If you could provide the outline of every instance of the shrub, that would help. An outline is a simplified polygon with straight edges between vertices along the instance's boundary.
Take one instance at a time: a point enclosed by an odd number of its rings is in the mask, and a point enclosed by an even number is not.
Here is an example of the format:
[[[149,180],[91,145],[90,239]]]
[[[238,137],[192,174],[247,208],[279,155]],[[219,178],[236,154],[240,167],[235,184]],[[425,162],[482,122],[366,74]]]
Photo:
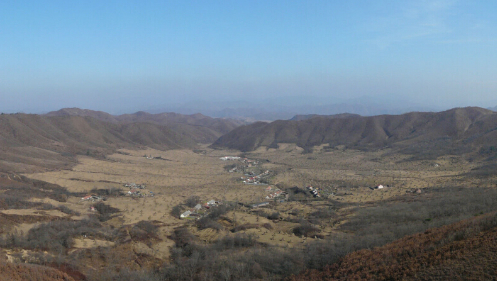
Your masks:
[[[267,218],[272,220],[276,220],[280,218],[280,213],[278,212],[273,212],[273,213],[267,216]]]
[[[180,218],[180,214],[181,215],[183,211],[182,210],[181,205],[177,205],[172,208],[171,215],[177,218]]]
[[[95,188],[91,190],[91,193],[94,194],[101,196],[118,196],[122,194],[123,194],[123,190],[120,188],[110,187],[112,188],[99,189]]]
[[[175,228],[171,237],[170,237],[175,243],[177,248],[178,247],[183,247],[192,243],[196,240],[196,237],[185,227],[178,227],[180,228]]]
[[[71,209],[64,205],[60,205],[56,208],[60,211],[66,214],[70,215],[74,215],[79,216],[80,214],[80,213]]]
[[[319,232],[319,229],[313,226],[309,223],[305,221],[302,221],[301,224],[293,229],[293,233],[298,236],[307,236],[305,237],[311,236],[316,233]]]
[[[150,234],[155,235],[157,234],[158,228],[158,227],[151,222],[149,221],[140,221],[134,226]]]
[[[255,228],[259,228],[259,225],[255,224],[245,224],[237,226],[232,229],[231,228],[231,232],[236,232],[249,229]]]
[[[116,208],[112,207],[101,202],[94,204],[95,209],[97,210],[100,215],[99,218],[100,221],[105,221],[109,220],[114,213],[120,212],[120,210]]]
[[[218,251],[228,249],[239,248],[250,247],[255,246],[257,242],[254,236],[253,235],[241,234],[237,234],[234,236],[226,236],[216,241],[215,245],[212,247]]]
[[[211,228],[217,230],[222,230],[223,228],[223,226],[208,216],[198,219],[196,224],[198,228],[202,230],[203,229]]]
[[[197,196],[192,196],[188,198],[185,201],[185,205],[186,205],[191,208],[195,207],[199,202],[200,204],[200,198]]]

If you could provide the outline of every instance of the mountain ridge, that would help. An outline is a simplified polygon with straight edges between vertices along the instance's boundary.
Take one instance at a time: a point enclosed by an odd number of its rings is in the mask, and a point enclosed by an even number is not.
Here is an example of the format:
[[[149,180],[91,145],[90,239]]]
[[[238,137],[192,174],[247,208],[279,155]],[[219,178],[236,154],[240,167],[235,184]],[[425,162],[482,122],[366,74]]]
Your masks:
[[[153,114],[143,111],[139,111],[131,114],[113,115],[105,112],[86,109],[74,108],[64,108],[57,111],[53,111],[44,115],[49,116],[76,116],[91,117],[105,122],[127,124],[125,123],[145,122],[159,125],[168,126],[176,131],[191,135],[198,143],[211,143],[224,134],[241,125],[247,124],[247,122],[226,118],[213,118],[199,113],[187,115],[172,112],[168,112]]]
[[[365,149],[375,149],[387,146],[398,145],[409,146],[431,141],[441,142],[445,141],[451,145],[466,142],[473,144],[481,144],[491,142],[494,134],[493,130],[497,127],[497,114],[491,110],[475,107],[467,107],[465,108],[456,108],[440,112],[414,112],[398,115],[355,116],[340,118],[329,118],[325,116],[317,116],[300,120],[279,120],[268,123],[256,123],[239,127],[221,137],[213,143],[212,147],[222,147],[247,151],[251,151],[263,146],[276,148],[278,143],[294,143],[302,147],[310,147],[323,144],[328,144],[332,147],[342,145],[349,147]]]
[[[149,147],[161,150],[186,148],[191,149],[196,148],[198,143],[211,141],[221,135],[223,130],[228,131],[232,127],[223,127],[225,123],[207,118],[211,125],[211,129],[198,124],[184,124],[172,121],[170,125],[165,122],[153,122],[142,119],[134,120],[127,122],[113,122],[106,113],[73,109],[60,111],[56,114],[39,115],[33,114],[0,114],[0,171],[7,172],[20,172],[39,171],[47,169],[54,169],[67,168],[76,163],[76,155],[87,155],[97,157],[104,157],[120,148],[140,148]],[[109,121],[103,121],[97,118],[88,116],[80,116],[76,114],[97,114],[100,118]],[[220,126],[219,132],[215,130],[215,126]]]

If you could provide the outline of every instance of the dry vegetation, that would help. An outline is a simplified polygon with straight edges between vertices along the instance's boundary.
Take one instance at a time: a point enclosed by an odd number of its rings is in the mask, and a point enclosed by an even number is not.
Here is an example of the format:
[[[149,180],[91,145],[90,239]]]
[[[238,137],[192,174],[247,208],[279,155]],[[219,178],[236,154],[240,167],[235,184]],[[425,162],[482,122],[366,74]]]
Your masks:
[[[279,144],[278,148],[261,148],[243,156],[260,161],[261,165],[252,169],[268,169],[272,171],[270,183],[289,193],[283,203],[273,199],[269,206],[253,209],[250,204],[264,201],[266,185],[247,185],[240,182],[241,173],[229,173],[221,156],[240,154],[236,151],[216,150],[204,147],[194,150],[135,150],[121,149],[116,153],[99,159],[78,155],[78,164],[71,169],[19,175],[7,174],[0,180],[0,195],[1,247],[6,250],[5,256],[12,262],[25,262],[55,267],[67,273],[75,280],[219,280],[271,280],[289,277],[296,279],[303,270],[312,269],[316,280],[326,279],[331,269],[345,268],[352,263],[346,255],[358,250],[383,246],[403,237],[497,210],[496,178],[483,162],[471,161],[460,155],[448,155],[429,160],[417,160],[389,149],[367,152],[323,145],[304,150],[294,144]],[[198,220],[177,218],[181,212],[212,199],[223,203]],[[132,182],[146,185],[144,192],[155,196],[141,197],[124,196],[128,190],[123,184]],[[80,198],[89,194],[103,196],[105,201],[84,201]],[[321,197],[314,197],[304,188],[309,185],[319,188]],[[369,272],[357,278],[375,279],[384,276]],[[430,274],[428,268],[419,266],[414,270],[420,274]],[[448,231],[440,231],[440,240],[449,235]],[[374,190],[370,188],[380,184],[385,185],[384,189]],[[455,241],[450,238],[442,247]],[[482,229],[482,236],[491,228]],[[465,224],[457,225],[462,232]],[[148,160],[145,155],[157,158]],[[448,266],[447,262],[436,266]],[[472,234],[462,238],[476,237]]]

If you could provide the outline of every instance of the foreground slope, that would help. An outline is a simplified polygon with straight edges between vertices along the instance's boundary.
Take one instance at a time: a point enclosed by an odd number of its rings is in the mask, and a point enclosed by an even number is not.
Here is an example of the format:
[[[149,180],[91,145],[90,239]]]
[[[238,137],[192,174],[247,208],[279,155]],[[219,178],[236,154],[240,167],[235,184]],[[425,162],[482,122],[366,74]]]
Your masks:
[[[3,262],[0,261],[0,280],[17,281],[31,280],[42,281],[74,281],[76,280],[65,273],[53,268],[44,266],[25,264],[15,264]]]
[[[218,139],[212,146],[217,147],[223,147],[249,151],[254,150],[261,146],[276,147],[278,143],[294,143],[302,147],[310,147],[327,143],[331,146],[344,145],[355,148],[379,148],[392,145],[400,145],[404,147],[417,146],[430,141],[430,145],[446,147],[472,144],[479,145],[485,143],[492,142],[496,135],[495,130],[497,126],[497,114],[489,110],[475,107],[467,108],[457,108],[442,112],[414,112],[401,115],[384,115],[368,117],[350,116],[351,117],[333,118],[319,116],[312,118],[296,121],[292,120],[280,120],[269,123],[259,122],[237,128]]]
[[[347,255],[336,263],[327,267],[322,271],[310,270],[298,276],[294,276],[289,280],[426,280],[493,280],[497,274],[495,263],[497,256],[497,217],[494,213],[437,228],[428,230],[423,233],[408,236],[387,245],[373,249],[360,250]]]

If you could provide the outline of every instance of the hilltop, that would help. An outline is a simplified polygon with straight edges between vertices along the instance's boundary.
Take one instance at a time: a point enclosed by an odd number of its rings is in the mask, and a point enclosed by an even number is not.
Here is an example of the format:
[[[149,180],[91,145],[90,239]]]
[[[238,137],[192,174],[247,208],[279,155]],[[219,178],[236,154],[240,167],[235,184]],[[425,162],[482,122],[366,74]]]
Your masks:
[[[294,143],[303,148],[326,144],[332,147],[343,145],[350,148],[367,149],[376,149],[388,146],[401,147],[407,151],[432,150],[439,150],[439,153],[447,153],[448,149],[457,150],[473,145],[477,146],[483,144],[491,145],[495,143],[497,116],[495,112],[486,109],[475,107],[466,108],[457,108],[441,112],[413,112],[400,115],[384,115],[364,117],[354,115],[337,118],[332,118],[325,116],[315,116],[311,118],[294,118],[297,120],[280,120],[269,123],[260,122],[240,127],[226,134],[213,143],[213,147],[223,147],[248,151],[254,150],[261,146],[276,147],[280,143]]]

